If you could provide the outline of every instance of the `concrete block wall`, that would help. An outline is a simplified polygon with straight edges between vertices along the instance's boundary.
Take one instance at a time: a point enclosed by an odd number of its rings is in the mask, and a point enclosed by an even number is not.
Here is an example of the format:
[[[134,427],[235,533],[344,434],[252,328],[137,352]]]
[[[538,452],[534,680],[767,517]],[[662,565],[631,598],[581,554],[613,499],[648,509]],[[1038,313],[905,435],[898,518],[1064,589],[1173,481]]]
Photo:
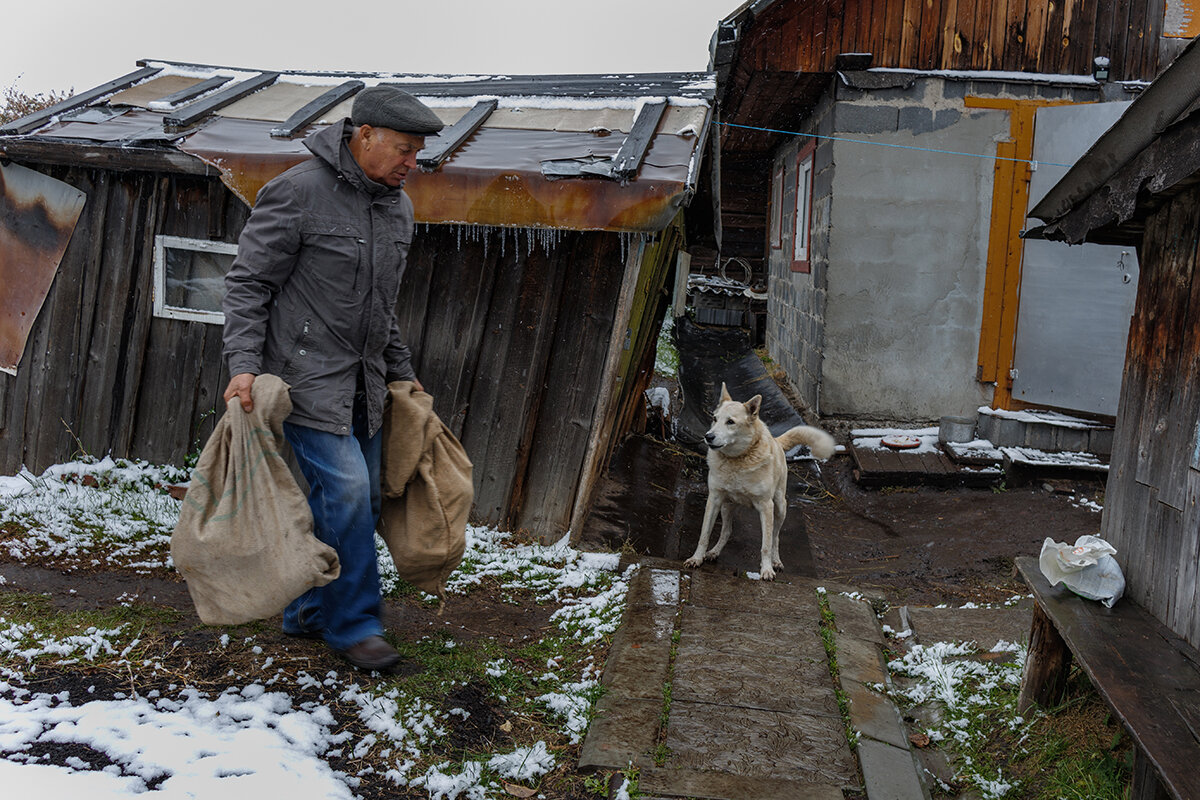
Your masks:
[[[819,403],[824,341],[824,308],[828,265],[834,171],[832,142],[827,139],[817,139],[813,163],[813,184],[810,235],[810,273],[792,272],[792,246],[795,230],[796,186],[796,162],[799,149],[808,140],[796,138],[783,144],[775,155],[771,177],[782,167],[784,175],[782,249],[772,250],[768,241],[764,244],[768,253],[768,313],[766,329],[766,350],[783,370],[802,401],[815,413],[820,413]],[[828,136],[833,134],[833,103],[831,95],[826,95],[805,122],[804,132]]]
[[[1006,111],[966,107],[967,96],[1029,99],[1100,100],[1095,85],[1064,86],[914,75],[895,79],[893,86],[860,89],[835,76],[829,91],[796,130],[833,138],[819,140],[814,160],[811,273],[792,273],[791,263],[796,153],[804,141],[797,137],[780,145],[773,164],[785,168],[784,249],[769,252],[767,348],[809,407],[825,415],[925,421],[968,412],[991,401],[991,386],[975,379],[989,224],[995,147],[1010,131]],[[978,159],[938,151],[978,154]]]

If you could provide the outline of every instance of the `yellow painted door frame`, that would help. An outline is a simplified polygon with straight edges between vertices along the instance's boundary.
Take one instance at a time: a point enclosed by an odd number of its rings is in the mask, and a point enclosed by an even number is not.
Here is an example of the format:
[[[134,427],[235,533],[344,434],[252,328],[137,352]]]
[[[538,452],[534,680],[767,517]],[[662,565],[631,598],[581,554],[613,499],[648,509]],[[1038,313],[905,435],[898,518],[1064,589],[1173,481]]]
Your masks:
[[[1036,111],[1039,107],[1072,104],[1063,100],[1031,100],[967,97],[964,104],[969,108],[1004,110],[1009,112],[1010,130],[1008,140],[997,143],[982,315],[978,355],[977,379],[994,385],[992,408],[1007,409],[1022,404],[1012,398],[1012,371],[1020,294],[1023,247],[1019,234],[1024,224],[1028,201]]]

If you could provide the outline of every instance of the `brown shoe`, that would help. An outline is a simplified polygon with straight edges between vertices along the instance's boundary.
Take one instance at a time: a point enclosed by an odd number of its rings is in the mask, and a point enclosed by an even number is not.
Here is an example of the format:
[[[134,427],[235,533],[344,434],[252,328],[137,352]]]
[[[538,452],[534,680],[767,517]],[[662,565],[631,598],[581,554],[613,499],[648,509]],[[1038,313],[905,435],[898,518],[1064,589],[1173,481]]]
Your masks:
[[[401,660],[400,654],[380,636],[374,635],[338,653],[355,667],[367,671],[375,671],[388,672],[397,666]]]

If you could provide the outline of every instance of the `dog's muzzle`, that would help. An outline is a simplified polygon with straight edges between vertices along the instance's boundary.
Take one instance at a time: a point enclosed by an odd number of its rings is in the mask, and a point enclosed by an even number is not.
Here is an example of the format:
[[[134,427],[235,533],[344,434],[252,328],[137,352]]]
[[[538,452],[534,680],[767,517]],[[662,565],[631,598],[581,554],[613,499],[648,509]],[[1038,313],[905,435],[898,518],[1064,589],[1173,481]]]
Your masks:
[[[722,445],[714,443],[716,436],[711,432],[707,432],[704,437],[706,444],[710,447],[714,448],[718,448]]]

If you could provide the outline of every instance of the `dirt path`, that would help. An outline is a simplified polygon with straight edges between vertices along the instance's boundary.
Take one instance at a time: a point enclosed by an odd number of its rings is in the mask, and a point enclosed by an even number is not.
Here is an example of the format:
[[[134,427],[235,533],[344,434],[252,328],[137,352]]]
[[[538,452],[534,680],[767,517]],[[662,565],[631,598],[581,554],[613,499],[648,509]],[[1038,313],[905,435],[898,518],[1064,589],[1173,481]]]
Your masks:
[[[999,601],[1026,590],[1013,573],[1013,557],[1038,554],[1045,538],[1074,542],[1080,535],[1099,533],[1100,517],[1095,500],[1104,490],[1100,481],[1034,486],[1016,489],[907,487],[889,490],[862,489],[850,478],[849,457],[839,456],[823,468],[822,484],[832,496],[803,506],[807,534],[817,575],[883,594],[890,602],[916,605],[969,601]]]
[[[1072,542],[1080,535],[1099,532],[1098,500],[1104,488],[1099,481],[1048,485],[1040,483],[1019,489],[906,487],[863,489],[852,480],[848,455],[838,455],[816,469],[805,461],[791,465],[788,515],[780,547],[786,568],[778,580],[800,577],[836,580],[882,596],[893,604],[926,604],[999,601],[1025,591],[1011,569],[1014,556],[1037,554],[1045,537]],[[704,461],[699,455],[646,437],[631,437],[614,457],[594,511],[579,539],[584,549],[627,549],[642,555],[681,561],[690,555],[698,537],[706,494]],[[735,532],[726,550],[715,563],[706,563],[701,569],[739,573],[757,570],[758,533],[751,513],[735,518]]]

